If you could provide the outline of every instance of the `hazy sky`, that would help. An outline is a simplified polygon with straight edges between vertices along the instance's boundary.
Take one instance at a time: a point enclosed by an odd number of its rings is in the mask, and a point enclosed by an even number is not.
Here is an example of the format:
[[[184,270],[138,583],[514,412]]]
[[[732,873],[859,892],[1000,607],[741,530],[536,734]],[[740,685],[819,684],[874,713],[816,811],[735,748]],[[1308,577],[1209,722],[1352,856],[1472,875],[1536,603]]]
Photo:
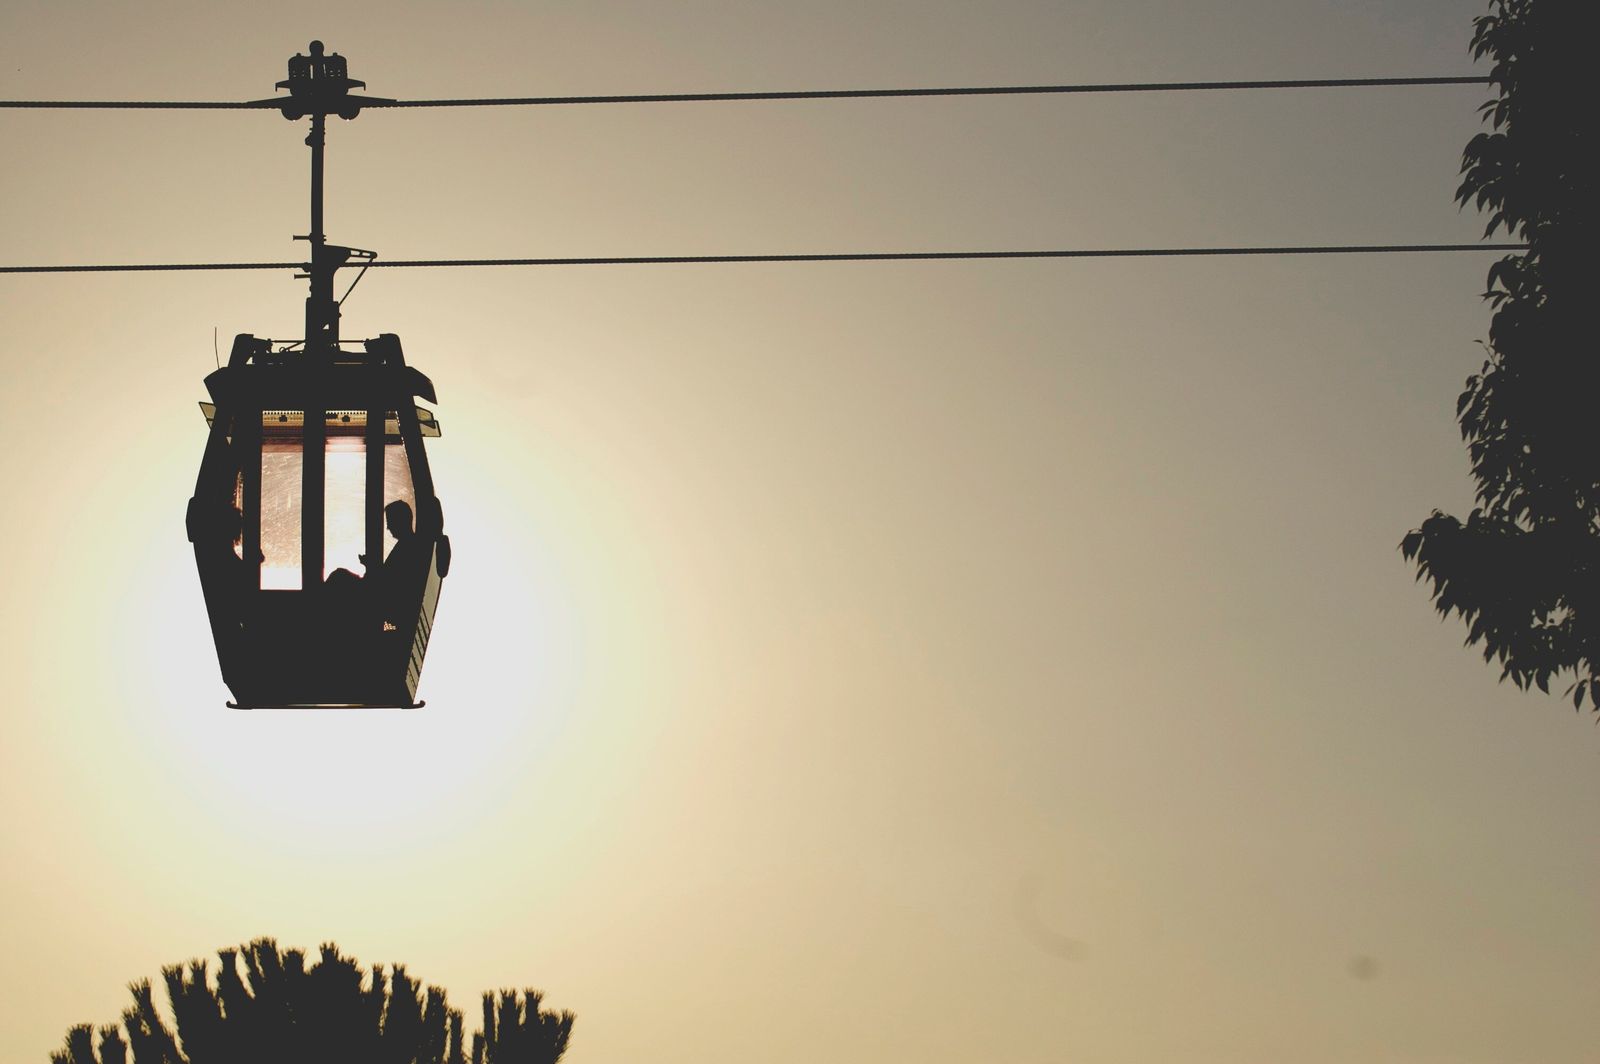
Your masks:
[[[396,332],[437,386],[443,435],[429,450],[455,552],[415,714],[229,712],[182,523],[204,441],[201,379],[234,333],[299,337],[304,286],[288,273],[0,277],[6,727],[0,746],[0,1060],[42,1061],[72,1023],[115,1019],[131,980],[261,934],[307,948],[331,938],[365,963],[401,961],[469,1008],[482,988],[535,985],[578,1016],[572,1062],[1578,1062],[1600,1045],[1600,730],[1559,698],[1515,692],[1438,620],[1395,547],[1434,506],[1461,511],[1471,494],[1452,404],[1483,355],[1485,254],[1410,257],[374,271],[345,305],[346,337]],[[1450,200],[1484,88],[372,112],[329,127],[329,238],[395,258],[1474,240],[1482,225]],[[1464,73],[1476,0],[1133,0],[993,2],[71,4],[0,4],[0,98],[248,99],[270,95],[288,56],[320,37],[380,96],[433,97]],[[273,260],[298,258],[306,223],[304,126],[262,112],[2,112],[4,263]]]

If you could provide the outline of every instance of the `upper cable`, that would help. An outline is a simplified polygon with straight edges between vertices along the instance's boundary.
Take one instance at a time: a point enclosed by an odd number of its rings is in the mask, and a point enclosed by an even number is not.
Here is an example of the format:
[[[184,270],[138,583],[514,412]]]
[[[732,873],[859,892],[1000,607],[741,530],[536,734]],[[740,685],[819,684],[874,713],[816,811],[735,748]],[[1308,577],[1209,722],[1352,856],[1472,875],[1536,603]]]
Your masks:
[[[1488,76],[1443,76],[1433,77],[1351,78],[1070,84],[743,92],[514,97],[413,100],[363,100],[363,109],[701,102],[768,101],[1044,94],[1086,94],[1314,88],[1381,87],[1488,84]],[[288,102],[288,98],[248,101],[86,101],[0,100],[0,108],[34,109],[276,110]]]

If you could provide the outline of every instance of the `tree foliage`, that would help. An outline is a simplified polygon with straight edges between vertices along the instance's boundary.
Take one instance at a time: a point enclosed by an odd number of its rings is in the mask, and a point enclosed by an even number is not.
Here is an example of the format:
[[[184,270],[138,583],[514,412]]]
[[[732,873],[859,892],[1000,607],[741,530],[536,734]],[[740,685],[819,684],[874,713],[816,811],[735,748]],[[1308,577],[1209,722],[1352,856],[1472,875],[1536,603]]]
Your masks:
[[[1487,214],[1486,237],[1502,230],[1529,246],[1526,252],[1501,259],[1489,269],[1485,297],[1494,310],[1482,370],[1468,379],[1456,407],[1476,486],[1476,503],[1464,521],[1437,511],[1402,541],[1401,550],[1429,583],[1440,614],[1458,614],[1468,625],[1467,642],[1502,667],[1501,679],[1547,691],[1552,678],[1571,673],[1574,706],[1600,705],[1600,372],[1594,316],[1600,273],[1595,266],[1595,112],[1590,75],[1600,13],[1595,0],[1492,0],[1489,13],[1475,20],[1474,57],[1493,61],[1489,79],[1498,96],[1481,107],[1487,129],[1475,135],[1464,150],[1457,201]]]
[[[322,946],[319,959],[308,968],[300,950],[279,951],[274,940],[261,938],[237,950],[222,950],[214,984],[203,959],[162,969],[172,1023],[157,1008],[149,980],[131,984],[133,1005],[122,1014],[122,1027],[77,1025],[68,1032],[62,1049],[51,1055],[52,1064],[389,1064],[467,1064],[462,1012],[449,1006],[443,989],[421,986],[398,964],[387,973],[380,964],[367,973],[330,943]],[[482,995],[482,1027],[471,1038],[471,1064],[554,1064],[566,1050],[574,1020],[573,1013],[541,1011],[542,994],[534,990]]]

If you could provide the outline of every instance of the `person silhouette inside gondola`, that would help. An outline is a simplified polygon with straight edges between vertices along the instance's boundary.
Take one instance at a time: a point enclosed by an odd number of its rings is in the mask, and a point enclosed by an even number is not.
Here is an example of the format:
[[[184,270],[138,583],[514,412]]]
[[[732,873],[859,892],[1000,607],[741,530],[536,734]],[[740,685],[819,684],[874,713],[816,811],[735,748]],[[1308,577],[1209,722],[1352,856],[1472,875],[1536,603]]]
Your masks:
[[[398,500],[388,504],[384,509],[386,523],[389,533],[397,541],[384,560],[381,575],[383,582],[388,585],[404,582],[412,571],[420,567],[427,552],[427,546],[414,529],[412,509],[408,503]]]
[[[419,580],[430,555],[429,546],[414,529],[412,508],[406,502],[397,500],[387,505],[384,512],[388,531],[395,541],[378,573],[375,605],[381,615],[381,633],[410,632],[412,625],[404,623],[409,613],[413,623]]]
[[[396,541],[379,569],[373,569],[366,554],[360,555],[360,562],[368,567],[369,577],[365,580],[346,569],[337,569],[326,578],[325,586],[337,595],[354,597],[361,594],[369,605],[380,613],[387,631],[390,625],[397,625],[397,615],[403,612],[408,597],[407,590],[415,584],[412,574],[425,564],[428,546],[414,529],[412,509],[408,503],[398,500],[388,504],[383,511],[389,533]]]

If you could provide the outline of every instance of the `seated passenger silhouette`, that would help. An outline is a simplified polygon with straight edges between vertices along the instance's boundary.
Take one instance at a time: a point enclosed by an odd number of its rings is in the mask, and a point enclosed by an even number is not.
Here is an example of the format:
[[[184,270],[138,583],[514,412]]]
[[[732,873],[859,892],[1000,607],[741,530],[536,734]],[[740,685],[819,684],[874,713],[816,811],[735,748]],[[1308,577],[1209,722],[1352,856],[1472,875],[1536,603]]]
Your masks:
[[[387,505],[384,510],[387,528],[396,541],[383,564],[382,573],[386,582],[391,582],[419,566],[427,552],[427,545],[415,531],[413,525],[413,513],[410,505],[403,501],[395,501]]]
[[[406,502],[397,500],[387,505],[384,510],[387,529],[396,542],[379,569],[373,570],[366,554],[359,557],[372,576],[368,582],[346,569],[337,569],[326,578],[325,586],[336,594],[354,596],[366,589],[371,605],[381,611],[386,622],[392,622],[405,604],[411,573],[425,564],[429,546],[414,530],[412,509]]]
[[[385,507],[386,525],[396,542],[383,563],[377,589],[377,605],[382,615],[383,631],[410,631],[410,625],[401,624],[407,613],[414,613],[416,594],[419,589],[417,578],[423,571],[431,554],[430,545],[414,531],[412,508],[405,501],[395,501]]]

